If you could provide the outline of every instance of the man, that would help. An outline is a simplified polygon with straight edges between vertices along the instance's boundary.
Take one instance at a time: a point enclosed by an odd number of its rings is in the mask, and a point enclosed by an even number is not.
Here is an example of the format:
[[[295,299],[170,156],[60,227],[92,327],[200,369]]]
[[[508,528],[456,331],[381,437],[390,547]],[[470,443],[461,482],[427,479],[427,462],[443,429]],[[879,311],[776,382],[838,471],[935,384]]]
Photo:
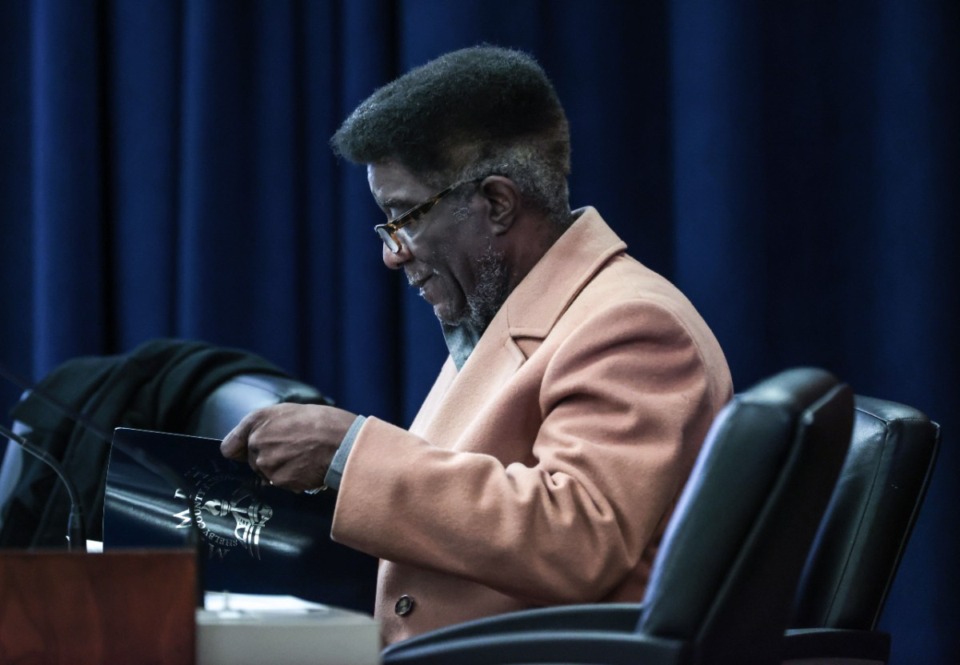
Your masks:
[[[349,160],[366,165],[371,192],[389,222],[377,226],[385,265],[404,272],[438,317],[451,353],[409,431],[373,417],[363,418],[332,407],[283,405],[250,414],[222,443],[225,456],[244,460],[273,483],[299,492],[328,484],[338,491],[332,538],[381,559],[375,614],[389,643],[447,624],[528,607],[563,603],[640,600],[664,526],[715,414],[732,395],[731,378],[720,347],[691,304],[675,287],[625,254],[625,246],[592,207],[570,212],[567,191],[570,147],[567,122],[554,90],[541,68],[524,53],[479,46],[447,54],[382,87],[356,109],[332,138],[334,149]]]

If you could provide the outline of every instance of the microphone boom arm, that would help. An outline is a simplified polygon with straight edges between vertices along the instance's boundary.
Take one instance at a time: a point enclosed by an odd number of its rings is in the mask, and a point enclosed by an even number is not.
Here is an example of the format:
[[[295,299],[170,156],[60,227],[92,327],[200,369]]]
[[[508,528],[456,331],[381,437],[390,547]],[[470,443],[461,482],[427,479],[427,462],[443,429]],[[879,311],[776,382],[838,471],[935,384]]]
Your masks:
[[[86,551],[86,538],[85,525],[82,506],[75,486],[65,473],[59,462],[46,451],[4,426],[0,424],[0,434],[51,468],[59,478],[66,490],[69,498],[70,509],[67,534],[68,550]]]

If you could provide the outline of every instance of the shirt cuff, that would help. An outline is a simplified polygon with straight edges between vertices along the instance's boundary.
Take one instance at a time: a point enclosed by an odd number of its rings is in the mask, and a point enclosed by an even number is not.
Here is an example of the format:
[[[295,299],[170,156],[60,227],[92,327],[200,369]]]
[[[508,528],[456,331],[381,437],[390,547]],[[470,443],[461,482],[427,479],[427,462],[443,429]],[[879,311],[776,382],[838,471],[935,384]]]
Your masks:
[[[342,477],[348,457],[361,427],[365,421],[365,416],[357,416],[349,428],[332,460],[324,479],[324,485],[330,489],[339,490]]]

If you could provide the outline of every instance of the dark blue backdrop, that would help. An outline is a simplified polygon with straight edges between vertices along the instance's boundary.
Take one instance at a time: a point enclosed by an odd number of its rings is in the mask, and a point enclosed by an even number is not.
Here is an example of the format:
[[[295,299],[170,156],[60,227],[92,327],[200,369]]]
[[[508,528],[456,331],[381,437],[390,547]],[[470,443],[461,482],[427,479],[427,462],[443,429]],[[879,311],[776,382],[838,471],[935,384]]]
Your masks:
[[[372,225],[378,221],[361,169],[334,161],[326,140],[355,104],[392,76],[447,50],[484,41],[527,49],[543,62],[568,110],[574,137],[572,203],[596,205],[640,259],[676,280],[700,308],[725,347],[739,388],[788,366],[810,364],[830,368],[861,393],[910,402],[940,421],[946,435],[938,469],[882,623],[894,632],[895,663],[960,663],[957,529],[958,335],[958,160],[960,156],[960,2],[937,1],[770,2],[562,0],[113,0],[0,0],[0,361],[35,379],[73,355],[121,352],[158,335],[197,338],[254,350],[323,389],[346,408],[409,423],[445,352],[430,309],[383,266]],[[3,387],[3,405],[12,403],[18,391]]]

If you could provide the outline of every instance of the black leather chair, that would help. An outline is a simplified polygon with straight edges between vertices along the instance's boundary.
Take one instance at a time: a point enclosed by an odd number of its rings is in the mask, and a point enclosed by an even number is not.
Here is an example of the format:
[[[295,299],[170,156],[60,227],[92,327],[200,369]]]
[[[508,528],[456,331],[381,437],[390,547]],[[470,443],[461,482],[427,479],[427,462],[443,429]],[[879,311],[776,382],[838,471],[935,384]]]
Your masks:
[[[717,417],[660,546],[643,604],[569,606],[515,613],[451,626],[392,645],[383,652],[384,665],[396,663],[775,663],[781,659],[783,636],[792,615],[793,594],[849,445],[854,402],[850,389],[824,370],[796,369],[780,373],[736,397]]]
[[[907,405],[869,397],[857,396],[854,432],[849,453],[798,589],[796,611],[786,644],[785,659],[796,660],[826,658],[850,659],[860,663],[885,663],[889,660],[890,635],[875,629],[927,489],[939,447],[940,427],[923,413]]]

